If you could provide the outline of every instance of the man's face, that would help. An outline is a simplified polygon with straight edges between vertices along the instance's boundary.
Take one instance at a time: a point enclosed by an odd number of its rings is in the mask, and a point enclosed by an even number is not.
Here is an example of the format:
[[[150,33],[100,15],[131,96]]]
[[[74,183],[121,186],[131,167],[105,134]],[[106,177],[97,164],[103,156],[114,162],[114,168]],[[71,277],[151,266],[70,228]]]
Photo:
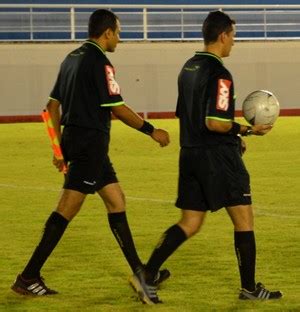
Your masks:
[[[120,31],[121,33],[120,23],[118,19],[116,22],[116,28],[114,32],[111,30],[110,29],[109,36],[107,44],[107,51],[110,52],[114,52],[118,43],[120,40]]]
[[[230,55],[231,49],[234,44],[234,40],[236,32],[236,28],[235,25],[232,25],[232,30],[230,32],[226,33],[224,33],[224,46],[223,53],[222,57],[226,57]]]

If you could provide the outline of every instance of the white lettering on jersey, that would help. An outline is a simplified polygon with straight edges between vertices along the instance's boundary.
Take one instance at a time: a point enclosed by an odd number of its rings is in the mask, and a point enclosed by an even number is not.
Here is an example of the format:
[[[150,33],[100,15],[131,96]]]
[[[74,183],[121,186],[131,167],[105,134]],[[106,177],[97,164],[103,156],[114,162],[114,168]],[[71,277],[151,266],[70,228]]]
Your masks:
[[[118,84],[115,79],[114,74],[114,69],[112,66],[106,65],[105,66],[106,80],[107,80],[109,95],[119,95],[120,93],[120,88]]]
[[[224,79],[220,79],[219,78],[218,83],[217,100],[216,109],[219,110],[227,111],[229,106],[230,90],[230,88],[232,81]]]

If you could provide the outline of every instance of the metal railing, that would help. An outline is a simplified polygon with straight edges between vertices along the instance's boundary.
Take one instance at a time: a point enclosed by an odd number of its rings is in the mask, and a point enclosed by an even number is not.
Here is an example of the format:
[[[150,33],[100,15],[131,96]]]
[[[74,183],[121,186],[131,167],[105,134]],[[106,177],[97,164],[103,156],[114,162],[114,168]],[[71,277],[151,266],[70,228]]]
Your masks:
[[[300,5],[97,5],[93,4],[77,5],[62,5],[57,4],[42,5],[30,4],[16,5],[0,4],[0,41],[73,41],[85,39],[87,35],[87,25],[90,14],[97,8],[108,8],[115,12],[120,18],[122,27],[121,39],[127,41],[150,40],[179,40],[183,41],[198,40],[202,38],[201,27],[204,19],[209,11],[219,9],[223,10],[232,16],[237,22],[237,32],[236,39],[241,40],[289,40],[300,39]]]

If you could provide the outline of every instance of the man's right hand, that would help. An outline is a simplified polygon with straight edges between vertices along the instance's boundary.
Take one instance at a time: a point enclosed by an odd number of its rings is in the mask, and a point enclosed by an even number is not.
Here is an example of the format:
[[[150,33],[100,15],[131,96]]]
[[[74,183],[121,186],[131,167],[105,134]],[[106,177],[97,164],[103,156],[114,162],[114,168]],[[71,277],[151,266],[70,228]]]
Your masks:
[[[253,125],[251,128],[254,135],[258,135],[261,136],[266,134],[272,129],[273,125]]]

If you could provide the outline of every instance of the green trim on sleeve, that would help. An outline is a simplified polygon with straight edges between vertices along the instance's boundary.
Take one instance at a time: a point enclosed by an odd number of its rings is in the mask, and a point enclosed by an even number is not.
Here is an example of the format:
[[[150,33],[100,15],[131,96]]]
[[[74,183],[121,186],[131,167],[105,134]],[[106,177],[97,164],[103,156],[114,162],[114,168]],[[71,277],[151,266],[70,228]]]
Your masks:
[[[49,96],[48,99],[50,100],[54,100],[58,102],[61,102],[57,99]]]
[[[125,104],[125,102],[123,101],[120,102],[112,103],[101,104],[101,107],[107,107],[120,106]]]
[[[230,119],[227,119],[214,116],[206,116],[206,119],[210,119],[226,122],[231,122],[234,120]]]

